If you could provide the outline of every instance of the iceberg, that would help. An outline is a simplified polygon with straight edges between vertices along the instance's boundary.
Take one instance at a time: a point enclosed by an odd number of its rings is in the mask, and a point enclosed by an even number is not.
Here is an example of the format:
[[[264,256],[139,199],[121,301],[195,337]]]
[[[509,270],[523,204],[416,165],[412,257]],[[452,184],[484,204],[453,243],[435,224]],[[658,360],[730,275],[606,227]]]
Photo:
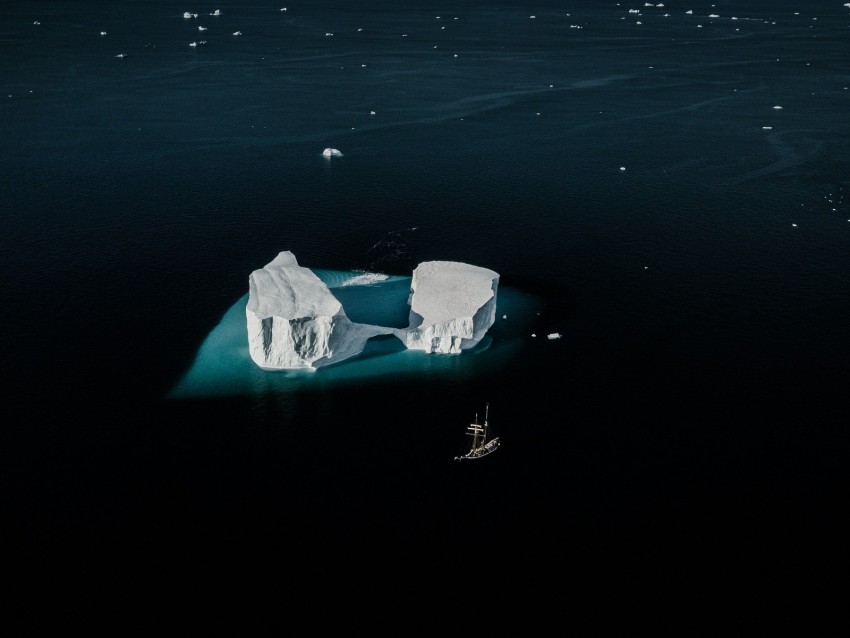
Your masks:
[[[346,315],[341,304],[322,280],[310,270],[299,266],[294,255],[288,251],[284,251],[262,269],[255,270],[249,277],[249,294],[246,312],[249,352],[252,360],[263,369],[316,368],[352,357],[362,352],[368,339],[374,336],[391,333],[391,329],[351,322]]]
[[[495,321],[499,274],[492,270],[460,262],[446,261],[423,262],[414,270],[407,302],[409,306],[408,327],[400,328],[353,322],[347,315],[342,304],[324,281],[311,270],[300,266],[293,252],[283,250],[269,264],[250,273],[248,300],[245,308],[249,354],[254,363],[266,370],[309,368],[314,369],[360,355],[371,337],[391,335],[400,340],[406,349],[432,353],[455,354],[477,346]],[[369,274],[364,280],[380,280]]]
[[[400,338],[408,349],[437,353],[457,353],[477,345],[495,321],[497,291],[499,279],[498,273],[488,269],[459,262],[443,261],[430,261],[419,264],[413,273],[409,302],[410,308],[410,324],[408,328],[396,331],[396,335]]]

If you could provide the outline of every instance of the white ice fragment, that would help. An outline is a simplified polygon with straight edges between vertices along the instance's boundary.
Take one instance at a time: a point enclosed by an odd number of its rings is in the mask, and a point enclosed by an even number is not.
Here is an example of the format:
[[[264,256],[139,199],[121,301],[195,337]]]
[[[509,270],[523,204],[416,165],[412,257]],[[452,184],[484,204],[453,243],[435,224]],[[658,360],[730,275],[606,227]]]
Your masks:
[[[344,282],[340,285],[344,287],[351,286],[357,286],[374,284],[386,280],[390,277],[387,274],[368,272],[352,277]]]
[[[371,110],[370,113],[370,115],[374,115],[377,113],[373,110]]]
[[[102,36],[106,36],[107,34],[107,32],[105,31],[101,31],[100,34]]]
[[[557,333],[551,333],[547,335],[547,339],[552,340],[556,339],[560,339],[562,336],[561,334],[556,332]]]
[[[507,315],[505,313],[502,317],[503,319],[507,319]]]
[[[126,57],[126,55],[125,53],[121,53],[114,56],[117,58],[122,58]]]
[[[762,129],[765,130],[772,130],[773,127],[771,126],[763,126]]]
[[[217,9],[210,14],[210,15],[214,16],[218,16],[221,15],[221,11]]]
[[[773,106],[773,109],[776,110],[782,110],[783,108],[782,106],[776,105],[778,106]]]
[[[619,169],[621,171],[625,171],[626,169],[626,167],[624,166],[620,166]]]
[[[197,47],[197,42],[193,42],[188,45],[191,47]]]
[[[328,147],[323,150],[323,156],[327,158],[334,157],[341,157],[344,155],[337,149]]]
[[[199,24],[198,29],[200,31],[206,31],[207,29],[207,27],[201,26]]]
[[[234,34],[232,35],[237,36],[241,36],[242,34],[242,32],[240,31],[236,31],[232,33]]]

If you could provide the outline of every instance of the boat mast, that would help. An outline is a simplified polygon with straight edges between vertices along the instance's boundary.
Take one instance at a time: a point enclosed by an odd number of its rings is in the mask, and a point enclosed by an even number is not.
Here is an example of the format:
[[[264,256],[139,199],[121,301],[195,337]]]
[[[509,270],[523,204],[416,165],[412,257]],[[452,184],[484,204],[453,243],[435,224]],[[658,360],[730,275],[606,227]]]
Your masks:
[[[472,436],[472,441],[470,449],[470,453],[478,447],[480,434],[482,430],[481,426],[478,423],[478,414],[476,413],[475,419],[470,426],[470,432]]]

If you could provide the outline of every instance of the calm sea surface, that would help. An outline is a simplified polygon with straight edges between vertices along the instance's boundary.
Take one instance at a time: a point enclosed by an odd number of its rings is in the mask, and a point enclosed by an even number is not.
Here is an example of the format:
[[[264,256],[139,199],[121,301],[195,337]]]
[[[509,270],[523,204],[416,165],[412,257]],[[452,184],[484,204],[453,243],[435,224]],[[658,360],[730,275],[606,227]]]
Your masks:
[[[455,611],[471,601],[534,602],[554,611],[651,598],[641,583],[652,574],[667,584],[657,595],[682,604],[690,587],[734,602],[770,583],[820,582],[847,556],[840,514],[846,508],[850,362],[850,9],[837,1],[620,4],[613,2],[376,3],[228,1],[202,8],[167,1],[64,2],[4,2],[0,17],[0,344],[5,355],[1,501],[5,544],[22,566],[23,595],[54,582],[138,583],[174,587],[272,580],[309,609],[381,597],[412,611],[439,601]],[[408,276],[421,260],[457,260],[496,270],[503,290],[489,348],[449,359],[423,356],[399,368],[376,352],[366,360],[298,379],[220,365],[216,391],[177,397],[172,394],[222,320],[247,294],[248,276],[286,249],[309,268]],[[464,465],[451,460],[466,446],[465,427],[486,405],[503,446],[488,458]],[[778,606],[798,599],[791,584],[772,599]],[[824,587],[815,596],[825,607],[837,594]],[[343,157],[323,159],[324,147],[338,148]]]

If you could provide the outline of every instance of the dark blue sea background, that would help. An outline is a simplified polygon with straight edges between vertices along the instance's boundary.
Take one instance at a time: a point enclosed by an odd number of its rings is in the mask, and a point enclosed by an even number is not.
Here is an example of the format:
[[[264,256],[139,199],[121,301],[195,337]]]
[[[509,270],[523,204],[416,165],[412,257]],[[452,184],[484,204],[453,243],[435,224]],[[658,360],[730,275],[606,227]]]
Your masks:
[[[0,500],[5,572],[19,602],[81,598],[128,612],[114,633],[126,636],[159,616],[137,613],[136,588],[153,597],[149,609],[180,608],[188,596],[228,601],[254,588],[282,620],[349,610],[376,621],[399,609],[411,622],[475,610],[523,619],[558,618],[568,627],[594,613],[601,624],[630,609],[659,615],[690,610],[684,635],[712,610],[740,612],[753,620],[813,604],[820,619],[842,599],[828,577],[846,579],[850,339],[850,9],[837,0],[626,3],[592,1],[452,3],[226,0],[206,6],[160,0],[106,2],[33,0],[0,6],[0,319],[3,401]],[[371,356],[302,376],[214,366],[197,357],[228,313],[240,314],[250,274],[287,249],[308,269],[407,276],[423,260],[457,260],[500,273],[497,319],[486,348],[458,355]],[[458,463],[467,425],[486,406],[501,449],[478,461]],[[207,392],[174,396],[182,378],[198,366],[212,377]],[[221,606],[202,618],[228,628]],[[343,157],[322,158],[325,147],[338,148]]]

